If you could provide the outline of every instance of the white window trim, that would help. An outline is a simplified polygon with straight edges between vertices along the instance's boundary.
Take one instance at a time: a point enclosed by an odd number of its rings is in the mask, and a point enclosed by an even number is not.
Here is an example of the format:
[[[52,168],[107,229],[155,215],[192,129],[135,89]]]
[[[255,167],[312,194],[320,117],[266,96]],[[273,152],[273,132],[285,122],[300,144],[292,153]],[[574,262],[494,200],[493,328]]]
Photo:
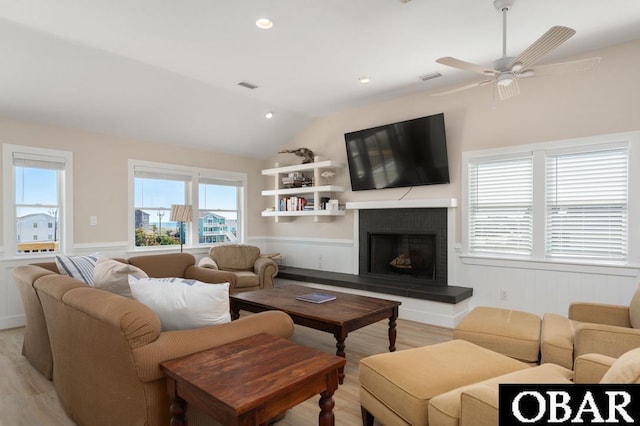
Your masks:
[[[197,226],[199,215],[199,196],[198,185],[200,177],[207,177],[239,181],[242,182],[242,189],[238,195],[238,220],[240,229],[237,241],[242,243],[246,241],[246,224],[247,186],[248,178],[246,173],[194,167],[164,163],[152,162],[140,160],[128,159],[128,213],[127,217],[128,227],[128,235],[127,240],[130,251],[150,251],[169,250],[174,248],[169,246],[139,247],[135,246],[135,224],[133,218],[135,211],[134,171],[135,167],[148,169],[149,171],[192,176],[186,195],[187,202],[193,206],[193,221],[187,224],[188,238],[184,245],[184,249],[193,249],[211,245],[209,244],[199,244],[197,240]]]
[[[485,264],[495,261],[508,262],[512,260],[519,262],[574,265],[579,264],[592,265],[636,267],[640,264],[640,131],[634,131],[585,137],[483,150],[467,151],[462,153],[461,172],[461,247],[460,258],[466,263],[475,258]],[[609,146],[619,146],[620,143],[627,143],[629,154],[628,230],[628,251],[627,262],[623,265],[608,262],[564,260],[550,260],[545,257],[545,237],[546,229],[544,193],[544,174],[534,173],[533,226],[533,252],[531,256],[474,255],[468,252],[469,242],[468,228],[469,224],[468,187],[468,162],[486,159],[507,158],[527,152],[533,152],[534,168],[544,165],[546,151],[565,151],[580,150],[587,147],[598,148]]]
[[[15,180],[13,164],[13,154],[17,152],[37,156],[57,157],[65,160],[64,174],[60,187],[63,211],[59,219],[60,223],[61,242],[60,253],[65,254],[71,253],[73,249],[73,214],[74,210],[73,197],[73,152],[11,144],[3,144],[2,156],[3,174],[3,202],[4,206],[3,213],[4,259],[17,259],[51,257],[51,253],[39,253],[17,254],[16,249],[15,184]]]

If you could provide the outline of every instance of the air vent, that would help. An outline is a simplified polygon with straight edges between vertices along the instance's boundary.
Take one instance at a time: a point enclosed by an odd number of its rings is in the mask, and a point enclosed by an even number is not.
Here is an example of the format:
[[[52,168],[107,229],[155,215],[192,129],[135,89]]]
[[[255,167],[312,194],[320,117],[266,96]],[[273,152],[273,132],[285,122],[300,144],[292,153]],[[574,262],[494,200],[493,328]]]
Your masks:
[[[419,76],[420,79],[424,81],[425,81],[440,77],[443,76],[438,72],[434,72],[432,73]]]
[[[242,81],[238,83],[238,85],[252,90],[258,88],[258,86],[249,82],[245,81]]]

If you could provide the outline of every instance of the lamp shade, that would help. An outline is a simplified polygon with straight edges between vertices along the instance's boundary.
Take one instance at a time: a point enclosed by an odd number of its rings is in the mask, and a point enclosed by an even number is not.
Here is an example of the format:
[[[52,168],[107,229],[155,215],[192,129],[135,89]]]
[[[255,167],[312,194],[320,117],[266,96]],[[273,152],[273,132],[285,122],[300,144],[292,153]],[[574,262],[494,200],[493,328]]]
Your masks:
[[[188,222],[192,221],[192,205],[177,205],[175,204],[171,206],[170,217],[170,221],[179,222]]]

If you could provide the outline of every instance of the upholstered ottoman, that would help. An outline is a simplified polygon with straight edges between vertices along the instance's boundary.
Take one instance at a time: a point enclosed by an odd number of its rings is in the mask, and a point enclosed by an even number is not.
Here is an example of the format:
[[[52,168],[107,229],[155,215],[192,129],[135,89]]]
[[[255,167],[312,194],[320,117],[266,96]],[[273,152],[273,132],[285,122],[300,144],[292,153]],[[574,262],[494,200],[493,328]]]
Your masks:
[[[454,339],[460,339],[468,341],[527,363],[538,363],[539,359],[540,347],[541,320],[539,316],[531,313],[513,310],[490,307],[475,307],[454,329]]]
[[[364,424],[373,425],[374,417],[380,424],[391,425],[428,425],[428,411],[429,401],[436,396],[462,386],[478,382],[507,373],[529,368],[527,364],[462,340],[454,340],[448,342],[407,350],[379,354],[364,358],[360,362],[359,378],[360,382],[360,399]]]

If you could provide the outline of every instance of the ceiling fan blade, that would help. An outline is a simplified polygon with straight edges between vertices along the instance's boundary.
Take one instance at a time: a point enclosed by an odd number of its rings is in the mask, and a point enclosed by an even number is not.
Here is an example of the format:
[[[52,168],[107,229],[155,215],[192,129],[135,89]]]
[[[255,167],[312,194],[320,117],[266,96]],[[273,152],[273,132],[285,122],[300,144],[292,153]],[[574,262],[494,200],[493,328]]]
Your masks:
[[[570,38],[575,34],[575,30],[567,27],[559,26],[555,26],[550,29],[512,61],[508,68],[512,68],[515,64],[523,69],[530,67],[552,51]]]
[[[498,73],[498,71],[475,64],[460,60],[455,58],[449,57],[443,57],[436,60],[437,63],[448,66],[456,68],[481,74],[490,76]]]
[[[499,96],[501,100],[505,100],[520,94],[519,86],[516,78],[514,78],[509,85],[504,85],[496,84],[497,91]]]
[[[492,83],[495,79],[492,79],[488,80],[484,80],[461,86],[448,90],[442,92],[432,93],[431,96],[441,96],[450,94],[481,86]]]
[[[584,71],[591,69],[601,61],[602,58],[596,57],[594,58],[553,64],[537,66],[531,69],[532,73],[528,73],[529,70],[524,71],[519,77],[535,77],[560,73]]]

